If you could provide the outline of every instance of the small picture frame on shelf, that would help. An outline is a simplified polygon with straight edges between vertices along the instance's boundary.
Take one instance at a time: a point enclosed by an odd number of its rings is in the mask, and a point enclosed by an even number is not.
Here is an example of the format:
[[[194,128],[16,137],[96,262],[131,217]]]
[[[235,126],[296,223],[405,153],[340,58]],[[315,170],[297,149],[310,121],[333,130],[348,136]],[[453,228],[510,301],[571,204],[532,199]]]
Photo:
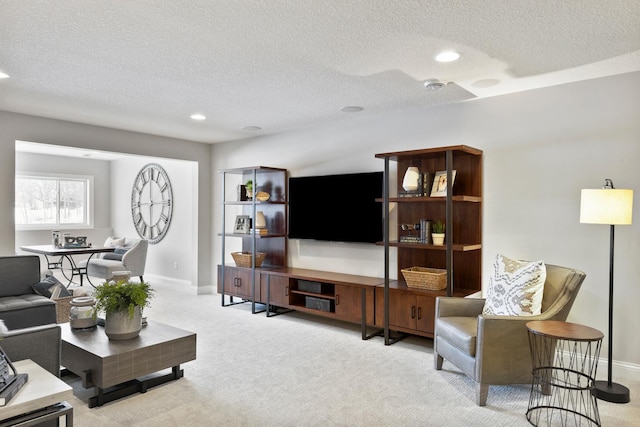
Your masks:
[[[248,200],[247,195],[246,186],[244,185],[238,185],[237,188],[237,200],[240,201],[246,201]]]
[[[447,171],[437,171],[434,176],[434,178],[431,190],[430,197],[443,197],[447,196]],[[452,188],[454,183],[456,174],[456,170],[452,170],[452,180],[448,187]]]
[[[234,234],[249,234],[251,227],[251,220],[249,215],[237,215],[235,220],[234,231],[233,229]]]

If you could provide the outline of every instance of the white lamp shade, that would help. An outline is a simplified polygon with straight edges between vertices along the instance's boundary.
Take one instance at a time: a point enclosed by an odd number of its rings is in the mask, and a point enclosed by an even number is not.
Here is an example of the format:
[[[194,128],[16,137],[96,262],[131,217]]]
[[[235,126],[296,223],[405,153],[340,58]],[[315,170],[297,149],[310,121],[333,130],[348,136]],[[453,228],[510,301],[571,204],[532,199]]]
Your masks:
[[[255,228],[259,229],[264,228],[266,228],[266,219],[264,213],[261,211],[257,211],[256,213]]]
[[[409,167],[406,171],[403,180],[402,186],[405,191],[415,191],[418,189],[420,173],[418,167]]]
[[[580,222],[592,224],[627,225],[632,223],[633,190],[625,189],[582,189],[581,194]]]

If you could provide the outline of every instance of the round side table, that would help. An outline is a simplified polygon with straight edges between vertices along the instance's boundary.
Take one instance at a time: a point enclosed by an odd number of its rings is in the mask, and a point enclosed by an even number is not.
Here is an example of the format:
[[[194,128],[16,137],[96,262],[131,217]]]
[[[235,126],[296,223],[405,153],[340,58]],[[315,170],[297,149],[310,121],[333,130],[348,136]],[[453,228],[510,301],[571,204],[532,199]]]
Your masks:
[[[526,418],[532,425],[539,426],[559,425],[564,426],[581,426],[588,425],[601,426],[596,397],[592,394],[595,384],[596,370],[603,337],[602,332],[587,326],[560,321],[531,321],[526,324],[529,334],[533,371],[533,380]]]

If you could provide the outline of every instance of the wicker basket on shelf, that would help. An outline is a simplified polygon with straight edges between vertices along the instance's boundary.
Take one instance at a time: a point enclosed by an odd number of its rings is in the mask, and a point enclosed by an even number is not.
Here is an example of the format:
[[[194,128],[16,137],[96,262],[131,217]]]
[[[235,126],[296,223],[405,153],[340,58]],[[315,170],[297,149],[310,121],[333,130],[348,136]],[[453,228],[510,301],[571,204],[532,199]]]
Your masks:
[[[235,262],[236,266],[241,267],[252,267],[252,252],[232,252],[231,254]],[[263,252],[256,252],[255,267],[260,267],[262,264],[267,254]]]
[[[400,269],[404,277],[408,287],[430,290],[441,290],[447,287],[447,272],[443,269],[420,267],[412,267],[404,269]]]
[[[62,297],[53,300],[56,302],[56,323],[65,323],[70,321],[70,316],[71,302],[75,296],[69,296],[67,297]]]

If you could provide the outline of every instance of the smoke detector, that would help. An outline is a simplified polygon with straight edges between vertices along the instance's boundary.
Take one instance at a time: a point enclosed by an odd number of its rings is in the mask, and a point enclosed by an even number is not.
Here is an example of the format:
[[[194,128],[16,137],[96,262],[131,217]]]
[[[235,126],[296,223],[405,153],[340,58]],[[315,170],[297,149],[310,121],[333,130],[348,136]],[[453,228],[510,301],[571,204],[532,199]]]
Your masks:
[[[424,82],[424,85],[425,89],[432,91],[438,90],[447,85],[443,82],[442,82],[437,79],[429,79]]]

